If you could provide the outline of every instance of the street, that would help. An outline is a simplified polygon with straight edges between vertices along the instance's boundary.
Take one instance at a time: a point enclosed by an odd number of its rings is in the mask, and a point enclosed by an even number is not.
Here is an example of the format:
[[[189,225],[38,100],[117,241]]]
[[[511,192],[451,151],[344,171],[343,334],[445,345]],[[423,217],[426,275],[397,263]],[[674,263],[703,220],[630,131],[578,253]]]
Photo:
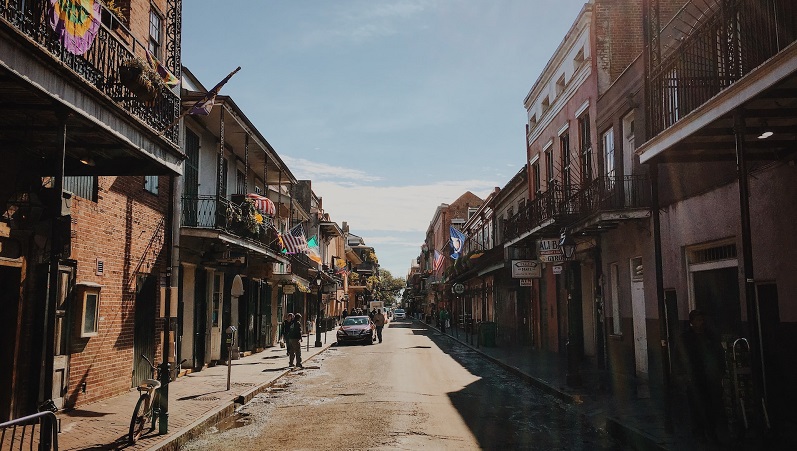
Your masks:
[[[349,449],[597,449],[621,449],[604,434],[591,428],[569,407],[525,384],[501,368],[454,340],[411,320],[398,320],[385,327],[383,343],[334,347],[305,363],[304,369],[295,370],[276,382],[274,386],[241,408],[236,416],[225,421],[181,449],[187,450],[218,449],[238,450]]]

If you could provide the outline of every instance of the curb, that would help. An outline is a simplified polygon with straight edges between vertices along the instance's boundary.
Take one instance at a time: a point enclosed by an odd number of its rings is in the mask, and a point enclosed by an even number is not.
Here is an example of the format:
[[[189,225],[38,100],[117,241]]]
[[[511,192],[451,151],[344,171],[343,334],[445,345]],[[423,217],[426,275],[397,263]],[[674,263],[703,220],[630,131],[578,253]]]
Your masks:
[[[176,451],[182,446],[191,440],[198,437],[208,429],[223,420],[234,414],[238,407],[244,405],[249,402],[257,395],[264,392],[292,371],[292,369],[287,369],[271,380],[258,386],[254,387],[243,393],[234,396],[230,402],[207,413],[189,425],[170,435],[167,439],[160,443],[154,445],[151,449],[155,450],[172,451]],[[331,345],[322,348],[316,353],[304,359],[304,362],[310,361],[331,347]]]

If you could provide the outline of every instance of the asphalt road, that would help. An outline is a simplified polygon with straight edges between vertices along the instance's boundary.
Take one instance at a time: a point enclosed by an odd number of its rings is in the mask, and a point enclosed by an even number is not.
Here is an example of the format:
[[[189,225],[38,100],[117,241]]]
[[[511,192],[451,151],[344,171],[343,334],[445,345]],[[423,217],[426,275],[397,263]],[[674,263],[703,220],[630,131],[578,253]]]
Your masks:
[[[606,435],[592,428],[567,406],[521,381],[511,374],[468,348],[411,320],[392,322],[384,331],[384,343],[333,347],[281,379],[266,393],[257,396],[234,417],[185,446],[185,450],[231,450],[364,449],[431,449],[435,450],[506,449],[575,450],[622,449]]]

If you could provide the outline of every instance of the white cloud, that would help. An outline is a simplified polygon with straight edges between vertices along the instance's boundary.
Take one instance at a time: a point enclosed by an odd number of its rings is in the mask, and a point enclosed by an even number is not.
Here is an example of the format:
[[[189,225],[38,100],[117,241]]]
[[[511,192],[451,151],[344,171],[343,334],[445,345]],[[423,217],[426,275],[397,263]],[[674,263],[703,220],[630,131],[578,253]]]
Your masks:
[[[324,163],[309,160],[301,158],[295,158],[283,155],[282,159],[289,167],[296,177],[300,179],[321,180],[331,179],[336,180],[355,180],[359,182],[373,182],[381,180],[382,178],[370,175],[363,171],[351,168],[328,165]]]

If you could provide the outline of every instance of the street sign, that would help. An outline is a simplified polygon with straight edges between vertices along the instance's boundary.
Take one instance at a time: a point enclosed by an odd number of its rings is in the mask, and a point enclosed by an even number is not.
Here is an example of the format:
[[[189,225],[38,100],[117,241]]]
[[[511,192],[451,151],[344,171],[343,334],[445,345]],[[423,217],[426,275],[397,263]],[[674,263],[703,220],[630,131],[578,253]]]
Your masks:
[[[542,267],[540,262],[536,260],[512,260],[511,265],[511,276],[516,279],[539,278],[542,276]]]
[[[455,294],[460,294],[464,293],[464,289],[465,289],[464,285],[460,283],[457,283],[453,285],[452,290]]]

